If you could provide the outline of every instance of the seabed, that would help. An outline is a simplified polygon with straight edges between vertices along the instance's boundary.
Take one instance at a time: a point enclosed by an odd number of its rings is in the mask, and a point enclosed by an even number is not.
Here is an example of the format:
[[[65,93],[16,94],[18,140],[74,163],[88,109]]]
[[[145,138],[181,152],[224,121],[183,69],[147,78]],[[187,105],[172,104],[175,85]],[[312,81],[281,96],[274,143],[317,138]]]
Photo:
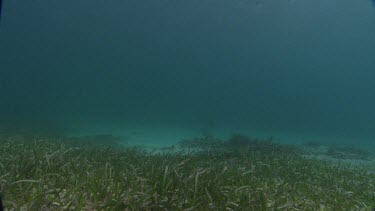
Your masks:
[[[191,133],[186,133],[185,138],[174,143],[163,140],[164,146],[146,144],[136,145],[129,140],[111,135],[97,135],[66,137],[62,136],[24,135],[1,135],[0,140],[0,172],[1,194],[6,210],[375,210],[375,157],[372,152],[352,145],[326,145],[312,141],[301,144],[290,144],[280,143],[272,137],[264,138],[254,138],[241,134],[234,134],[226,138],[209,134],[195,136]],[[132,136],[145,137],[136,133]]]

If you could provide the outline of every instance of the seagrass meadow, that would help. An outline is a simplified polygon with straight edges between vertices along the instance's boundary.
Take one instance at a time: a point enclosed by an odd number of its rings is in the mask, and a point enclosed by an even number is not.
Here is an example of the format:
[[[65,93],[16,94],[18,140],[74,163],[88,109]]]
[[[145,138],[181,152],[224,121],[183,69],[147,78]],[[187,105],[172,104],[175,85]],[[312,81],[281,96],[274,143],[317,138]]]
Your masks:
[[[234,210],[253,211],[295,210],[308,211],[375,211],[375,0],[70,0],[33,0],[23,1],[1,0],[0,41],[0,199],[6,211],[48,211],[52,210],[113,211],[133,210],[168,211]]]
[[[375,206],[375,167],[321,159],[307,158],[304,151],[293,146],[277,144],[269,140],[251,139],[240,134],[225,141],[209,136],[203,136],[188,140],[181,141],[178,148],[161,151],[151,151],[140,147],[128,146],[115,142],[102,141],[98,138],[90,142],[88,138],[71,140],[61,137],[24,137],[20,136],[2,137],[0,143],[0,172],[1,192],[6,210],[373,210]]]

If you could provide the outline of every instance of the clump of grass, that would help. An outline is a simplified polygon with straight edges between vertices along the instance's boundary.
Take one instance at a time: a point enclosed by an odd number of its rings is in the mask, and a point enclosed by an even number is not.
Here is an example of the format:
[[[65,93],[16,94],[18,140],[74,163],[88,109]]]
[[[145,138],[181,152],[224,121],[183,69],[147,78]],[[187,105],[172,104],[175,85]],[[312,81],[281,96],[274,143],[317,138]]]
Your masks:
[[[192,153],[172,152],[155,154],[142,149],[122,146],[104,146],[100,144],[95,147],[87,147],[86,141],[78,142],[73,144],[50,138],[36,138],[31,140],[4,138],[0,140],[0,182],[3,188],[1,193],[7,210],[185,210],[306,210],[370,210],[375,207],[375,193],[374,188],[375,168],[367,168],[333,164],[327,161],[308,159],[287,150],[281,150],[274,154],[269,148],[259,148],[248,153],[237,154],[232,151],[220,150],[215,153],[209,151]]]
[[[304,142],[304,146],[312,148],[318,148],[324,145],[320,142],[314,141],[309,141],[305,143]]]
[[[120,137],[118,137],[108,134],[102,134],[98,135],[82,136],[77,136],[64,138],[61,140],[65,143],[68,143],[72,145],[77,144],[81,145],[82,146],[84,144],[90,146],[96,146],[100,145],[105,146],[117,146],[124,142],[123,141]]]
[[[223,144],[223,141],[220,139],[211,135],[204,135],[204,136],[192,138],[193,139],[185,139],[179,142],[179,146],[183,149],[197,150],[206,151],[222,148]]]
[[[273,142],[273,137],[270,137],[266,139],[263,139],[251,138],[245,135],[237,134],[235,135],[234,135],[228,140],[224,142],[224,147],[230,149],[238,151],[247,152],[254,152],[254,151],[266,153],[277,153],[281,152],[286,153],[296,153],[298,152],[297,148],[289,145],[285,145],[279,144]]]
[[[290,153],[298,153],[299,151],[296,147],[285,145],[278,144],[273,142],[273,138],[271,137],[267,139],[259,139],[251,138],[245,135],[235,134],[227,140],[222,140],[213,136],[203,136],[181,141],[179,144],[182,149],[187,149],[195,151],[212,152],[218,153],[225,152],[234,154],[243,153],[248,153],[256,151],[266,153],[277,153],[281,152]]]

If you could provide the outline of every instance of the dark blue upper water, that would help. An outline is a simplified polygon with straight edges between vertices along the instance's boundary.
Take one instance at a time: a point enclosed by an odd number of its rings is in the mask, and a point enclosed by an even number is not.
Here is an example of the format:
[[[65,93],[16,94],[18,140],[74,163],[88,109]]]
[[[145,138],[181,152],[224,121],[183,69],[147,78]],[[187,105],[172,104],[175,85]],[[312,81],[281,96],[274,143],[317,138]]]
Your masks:
[[[101,1],[84,0],[66,1],[9,1],[4,1],[0,37],[0,120],[3,130],[31,129],[65,132],[85,127],[124,127],[134,124],[140,125],[193,128],[218,127],[331,135],[371,140],[375,134],[375,8],[371,1],[335,0],[262,1],[250,0],[209,0],[169,1],[123,0]]]

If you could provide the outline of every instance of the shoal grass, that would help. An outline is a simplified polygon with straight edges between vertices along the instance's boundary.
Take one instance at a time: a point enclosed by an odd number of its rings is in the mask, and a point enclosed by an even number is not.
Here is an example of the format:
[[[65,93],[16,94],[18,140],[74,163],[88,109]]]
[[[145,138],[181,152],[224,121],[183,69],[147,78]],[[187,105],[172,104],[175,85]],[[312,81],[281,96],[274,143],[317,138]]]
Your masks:
[[[32,137],[28,138],[4,137],[0,139],[0,179],[5,207],[9,210],[211,210],[371,210],[375,208],[375,168],[347,165],[320,160],[307,159],[289,150],[266,150],[238,151],[216,150],[208,153],[202,152],[187,153],[183,151],[171,152],[159,154],[151,153],[141,148],[116,145],[90,144],[77,142],[73,143],[55,139]]]

